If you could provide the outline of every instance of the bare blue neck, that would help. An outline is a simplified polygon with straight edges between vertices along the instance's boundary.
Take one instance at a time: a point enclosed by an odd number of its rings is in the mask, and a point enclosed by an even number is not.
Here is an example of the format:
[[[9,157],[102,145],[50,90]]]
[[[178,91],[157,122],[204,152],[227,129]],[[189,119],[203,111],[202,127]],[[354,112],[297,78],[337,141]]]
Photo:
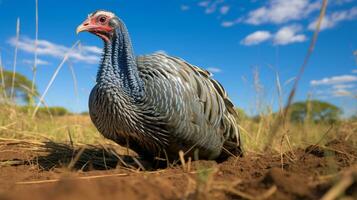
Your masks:
[[[105,42],[104,49],[104,54],[102,60],[97,76],[97,82],[104,84],[113,84],[123,89],[125,93],[135,99],[139,99],[144,96],[144,86],[143,82],[139,76],[136,60],[133,51],[129,35],[124,23],[120,23],[118,27],[115,29],[114,33],[110,42]]]

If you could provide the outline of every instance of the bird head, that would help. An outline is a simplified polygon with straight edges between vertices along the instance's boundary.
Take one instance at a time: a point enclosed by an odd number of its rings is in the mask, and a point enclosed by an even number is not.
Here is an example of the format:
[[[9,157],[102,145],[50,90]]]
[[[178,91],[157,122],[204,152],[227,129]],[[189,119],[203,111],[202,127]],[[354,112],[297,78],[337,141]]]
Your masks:
[[[111,12],[102,10],[98,10],[88,15],[88,17],[83,23],[78,26],[76,30],[77,34],[84,31],[87,31],[96,35],[102,39],[107,42],[110,42],[114,32],[117,27],[119,26],[120,22],[119,18],[115,16],[115,14]]]

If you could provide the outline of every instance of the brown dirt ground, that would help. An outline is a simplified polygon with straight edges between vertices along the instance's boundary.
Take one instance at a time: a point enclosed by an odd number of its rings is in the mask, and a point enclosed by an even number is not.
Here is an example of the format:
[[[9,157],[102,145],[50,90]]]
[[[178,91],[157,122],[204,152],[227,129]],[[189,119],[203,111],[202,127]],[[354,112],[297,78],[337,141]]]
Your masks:
[[[50,155],[37,155],[31,151],[13,144],[0,145],[0,173],[0,200],[21,199],[117,199],[272,199],[276,200],[283,199],[319,199],[333,188],[339,185],[345,186],[337,192],[352,199],[357,199],[357,149],[347,142],[340,140],[334,140],[323,146],[311,146],[305,149],[298,149],[281,155],[274,153],[257,154],[249,153],[240,158],[231,158],[224,162],[218,163],[211,161],[196,161],[191,163],[186,163],[186,168],[180,165],[161,170],[149,171],[141,171],[119,167],[117,162],[113,164],[108,156],[107,160],[106,171],[95,165],[85,168],[81,170],[70,170],[62,166],[69,166],[63,159],[51,164]],[[75,169],[81,168],[76,165]]]

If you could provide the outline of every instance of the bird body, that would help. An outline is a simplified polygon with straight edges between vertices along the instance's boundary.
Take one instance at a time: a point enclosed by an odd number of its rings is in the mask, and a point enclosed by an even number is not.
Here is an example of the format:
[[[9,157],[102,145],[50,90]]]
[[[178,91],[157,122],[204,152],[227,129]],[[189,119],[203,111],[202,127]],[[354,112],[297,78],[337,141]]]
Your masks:
[[[107,23],[112,27],[114,31],[104,32],[100,30],[91,31],[103,39],[105,43],[103,58],[97,76],[97,82],[90,95],[89,102],[90,117],[100,133],[119,144],[128,147],[137,152],[140,156],[151,159],[155,157],[167,158],[171,160],[176,159],[180,150],[184,151],[186,156],[193,156],[194,152],[202,159],[216,159],[231,152],[241,152],[239,131],[236,122],[236,113],[232,104],[222,86],[212,78],[209,72],[192,65],[181,59],[169,56],[162,53],[156,53],[151,55],[135,57],[132,48],[128,32],[123,22],[112,13],[104,11],[98,11],[90,15],[89,21],[94,18],[100,21],[104,15],[109,18]]]

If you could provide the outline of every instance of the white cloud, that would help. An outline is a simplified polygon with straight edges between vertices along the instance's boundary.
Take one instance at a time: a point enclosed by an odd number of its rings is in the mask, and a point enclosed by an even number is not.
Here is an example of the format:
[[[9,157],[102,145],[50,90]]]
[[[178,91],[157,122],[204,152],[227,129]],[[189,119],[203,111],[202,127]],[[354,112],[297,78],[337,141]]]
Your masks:
[[[331,88],[323,90],[318,90],[313,93],[319,97],[319,98],[323,98],[327,99],[333,97],[352,97],[356,96],[356,91],[351,90],[342,88]]]
[[[328,15],[326,15],[322,21],[320,29],[323,30],[335,27],[337,24],[343,21],[356,19],[357,17],[357,7],[353,7],[352,9],[346,10],[333,12],[332,14]],[[316,28],[317,21],[315,20],[308,25],[308,29],[311,30],[315,30]]]
[[[352,73],[357,73],[357,69],[353,69],[355,70],[352,70]]]
[[[251,34],[250,34],[244,38],[241,42],[241,44],[249,46],[252,45],[256,45],[268,40],[272,37],[271,33],[267,31],[257,31]]]
[[[231,27],[235,25],[236,23],[233,21],[224,21],[220,24],[224,27]]]
[[[208,6],[210,2],[208,1],[202,1],[197,4],[202,7],[207,7]]]
[[[48,61],[40,59],[37,59],[36,62],[37,65],[49,65],[50,63]]]
[[[181,5],[180,8],[182,11],[186,11],[190,9],[191,8],[187,5]]]
[[[215,4],[211,4],[211,5],[206,7],[205,12],[207,14],[211,14],[215,12],[217,8],[217,5]]]
[[[230,6],[224,5],[226,6],[222,6],[220,9],[220,13],[223,15],[227,14],[229,12],[230,8]]]
[[[345,89],[337,89],[332,91],[332,96],[336,97],[340,97],[353,96],[353,93],[352,92]]]
[[[260,30],[246,36],[241,42],[241,44],[249,46],[250,45],[256,45],[268,40],[273,39],[273,43],[276,45],[285,45],[293,43],[306,41],[306,36],[302,34],[297,33],[301,30],[301,26],[295,25],[289,25],[291,26],[286,26],[279,29],[276,33],[272,34],[268,31],[264,31]]]
[[[218,0],[210,1],[212,0],[209,0],[205,1],[200,1],[198,4],[198,6],[206,8],[205,9],[205,13],[207,14],[211,14],[215,12],[216,12],[217,9],[220,4],[224,3],[224,0]],[[227,8],[223,8],[223,10],[220,9],[220,13],[223,14],[222,11],[224,12],[228,12],[229,8],[229,6],[227,10]]]
[[[76,62],[81,62],[91,64],[95,64],[99,62],[99,55],[101,52],[100,48],[93,46],[89,46],[81,45],[80,48],[74,50],[69,56],[69,58]],[[68,47],[58,44],[45,40],[38,40],[37,51],[38,55],[49,56],[57,58],[62,58],[69,51],[70,47]],[[22,37],[18,42],[18,49],[32,54],[35,50],[34,44],[34,40],[26,37]],[[16,42],[15,36],[8,41],[10,45],[15,46]]]
[[[241,22],[242,20],[242,18],[237,18],[236,20],[230,21],[223,21],[221,24],[221,26],[225,27],[228,28],[226,27],[231,27]]]
[[[91,46],[79,45],[79,49],[86,52],[97,54],[101,54],[103,52],[102,48],[100,48],[96,46]]]
[[[335,76],[324,78],[320,80],[313,80],[309,83],[313,86],[324,86],[325,89],[321,90],[321,89],[316,91],[315,94],[319,96],[321,99],[321,96],[330,97],[328,98],[335,97],[357,97],[357,92],[356,88],[357,85],[352,82],[357,82],[357,76],[349,75],[342,75],[340,76]]]
[[[343,75],[339,76],[336,76],[324,78],[320,80],[313,80],[309,83],[314,86],[321,85],[330,85],[346,83],[355,82],[357,81],[357,76],[351,75]]]
[[[216,6],[210,6],[212,7],[207,7],[205,11],[206,14],[211,14],[215,12],[216,10]]]
[[[315,1],[313,2],[309,0],[271,0],[267,5],[259,8],[255,10],[249,12],[245,22],[249,24],[258,25],[265,23],[270,23],[279,24],[294,20],[299,20],[307,17],[311,13],[317,10],[319,10],[321,5],[319,1]]]
[[[335,89],[348,89],[355,88],[355,85],[353,84],[336,84],[338,85],[333,85],[332,88]]]
[[[218,73],[222,71],[220,68],[212,67],[208,67],[210,68],[206,68],[209,72],[214,73]]]
[[[301,34],[297,34],[300,30],[301,32],[301,27],[297,25],[292,25],[283,27],[275,34],[274,39],[274,44],[277,45],[286,45],[291,43],[302,42],[306,41],[307,39],[307,37],[305,35]]]
[[[48,61],[37,58],[39,59],[36,60],[36,64],[39,65],[49,65],[50,63]],[[34,61],[35,60],[25,59],[24,58],[23,63],[31,65],[33,65]]]

